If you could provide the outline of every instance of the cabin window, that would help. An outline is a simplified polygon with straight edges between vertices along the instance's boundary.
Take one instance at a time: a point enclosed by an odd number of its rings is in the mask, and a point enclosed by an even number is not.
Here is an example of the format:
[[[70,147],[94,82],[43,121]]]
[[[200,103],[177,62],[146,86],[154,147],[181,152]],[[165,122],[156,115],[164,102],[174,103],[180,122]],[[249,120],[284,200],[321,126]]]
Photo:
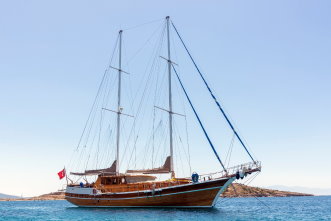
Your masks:
[[[101,179],[101,184],[105,185],[109,185],[113,182],[111,182],[111,178],[105,177]]]

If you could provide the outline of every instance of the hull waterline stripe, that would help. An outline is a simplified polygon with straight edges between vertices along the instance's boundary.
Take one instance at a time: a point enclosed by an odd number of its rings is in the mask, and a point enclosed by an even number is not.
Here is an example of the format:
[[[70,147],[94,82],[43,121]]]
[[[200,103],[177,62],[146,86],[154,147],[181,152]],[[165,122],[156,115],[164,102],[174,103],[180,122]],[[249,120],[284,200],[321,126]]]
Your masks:
[[[83,198],[77,197],[65,196],[65,198],[81,199],[96,200],[120,200],[131,199],[148,198],[161,197],[171,195],[186,194],[184,193],[197,192],[206,190],[219,189],[217,188],[222,188],[222,186],[217,186],[219,187],[214,187],[202,189],[197,190],[187,191],[175,193],[166,194],[150,196],[135,197],[127,198],[96,198]]]
[[[93,208],[101,207],[104,208],[146,208],[144,207],[153,208],[204,208],[209,209],[207,208],[211,208],[214,206],[80,206],[78,207]]]

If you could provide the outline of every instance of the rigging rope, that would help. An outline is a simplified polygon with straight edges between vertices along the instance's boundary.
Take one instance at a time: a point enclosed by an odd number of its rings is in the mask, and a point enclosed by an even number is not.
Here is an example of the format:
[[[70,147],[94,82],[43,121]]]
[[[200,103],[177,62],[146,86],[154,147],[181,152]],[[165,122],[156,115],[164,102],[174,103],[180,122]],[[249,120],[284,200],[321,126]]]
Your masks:
[[[110,68],[118,43],[119,38],[117,37],[113,50],[113,51],[109,59],[109,63],[103,75],[100,83],[95,97],[91,108],[87,119],[75,150],[73,152],[69,162],[69,168],[76,170],[81,167],[82,162],[82,158],[88,151],[86,150],[87,144],[90,134],[94,120],[96,112],[96,106],[98,106],[101,101],[103,87],[107,86],[107,83],[109,79],[109,72]],[[73,157],[74,156],[76,151],[77,153],[82,144],[82,148],[83,147],[80,153],[79,154],[78,161],[76,161],[74,166]],[[88,159],[86,164],[85,169],[88,163]],[[88,152],[91,153],[91,150]],[[89,158],[90,154],[87,157]]]
[[[197,65],[194,60],[187,48],[185,44],[175,26],[172,21],[171,23],[172,25],[177,34],[185,49],[194,65],[203,81],[205,85],[210,93],[216,104],[220,110],[230,127],[233,131],[236,136],[242,145],[253,162],[255,162],[254,158],[252,156],[248,150],[240,137],[234,128],[232,124],[225,113],[223,109],[214,95],[211,90],[205,79]]]
[[[186,138],[187,142],[188,158],[189,166],[190,170],[190,174],[192,174],[191,164],[190,153],[190,148],[189,143],[188,139],[189,141],[188,134],[188,126],[186,116],[185,114],[185,124]]]
[[[210,145],[211,146],[214,153],[216,157],[222,166],[225,172],[227,171],[221,160],[210,139],[199,117],[188,95],[176,70],[172,64],[173,69],[180,84],[189,103],[200,125]]]
[[[234,144],[235,135],[233,133],[233,136],[232,136],[228,151],[225,159],[225,165],[226,163],[228,168],[230,164],[230,162],[231,156]]]
[[[155,23],[161,21],[165,20],[163,19],[165,18],[162,18],[158,19],[147,22],[137,25],[127,28],[121,30],[126,31],[138,28],[149,24]]]
[[[138,106],[136,111],[134,120],[134,124],[139,126],[137,129],[136,134],[139,134],[142,128],[142,125],[144,125],[144,122],[140,122],[139,118],[140,116],[142,120],[143,119],[146,113],[146,112],[142,110],[144,102],[150,99],[151,94],[147,93],[148,89],[152,85],[154,85],[150,82],[153,81],[153,74],[152,74],[155,69],[158,70],[159,68],[159,63],[157,58],[156,55],[158,55],[162,47],[163,37],[164,39],[165,28],[163,28],[158,40],[160,42],[159,46],[154,49],[152,54],[155,55],[150,57],[149,61],[150,65],[147,65],[147,66],[144,72],[144,78],[142,78],[140,83],[137,85],[145,85],[143,86],[145,87],[141,87],[142,91],[137,92],[134,97],[134,100],[137,101],[137,106]],[[123,156],[124,157],[126,152],[128,148],[125,148]],[[131,157],[128,163],[128,169],[131,162]],[[129,136],[130,138],[132,134],[132,130],[131,129]],[[141,99],[138,99],[138,97],[141,93]],[[141,162],[146,163],[145,159]],[[146,154],[143,156],[146,157]],[[143,84],[143,82],[147,83]],[[147,152],[149,151],[144,151]]]

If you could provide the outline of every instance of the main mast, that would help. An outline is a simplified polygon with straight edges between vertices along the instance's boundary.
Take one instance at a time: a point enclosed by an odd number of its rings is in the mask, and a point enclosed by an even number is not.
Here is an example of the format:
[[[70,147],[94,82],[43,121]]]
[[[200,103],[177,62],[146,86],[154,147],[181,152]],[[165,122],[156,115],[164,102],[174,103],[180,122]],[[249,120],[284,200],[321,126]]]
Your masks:
[[[173,160],[173,123],[172,125],[173,118],[172,113],[173,115],[172,108],[172,95],[171,76],[171,65],[170,44],[170,43],[169,22],[170,18],[169,16],[166,17],[167,27],[167,36],[168,54],[168,76],[169,94],[169,128],[170,146],[170,167],[171,177],[174,178],[175,176]]]
[[[119,59],[118,78],[118,97],[117,116],[117,132],[116,151],[116,174],[119,174],[119,155],[120,137],[120,125],[121,107],[121,71],[122,73],[121,66],[121,61],[122,53],[121,55],[122,43],[122,30],[120,30],[119,33]]]

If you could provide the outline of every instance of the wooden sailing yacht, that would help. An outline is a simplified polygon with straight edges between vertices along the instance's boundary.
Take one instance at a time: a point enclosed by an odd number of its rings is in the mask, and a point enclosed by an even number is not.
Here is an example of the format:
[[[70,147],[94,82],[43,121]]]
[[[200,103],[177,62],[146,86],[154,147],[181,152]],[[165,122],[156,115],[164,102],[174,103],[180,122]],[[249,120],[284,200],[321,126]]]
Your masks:
[[[110,167],[103,169],[90,169],[83,172],[71,172],[70,175],[80,177],[95,176],[96,180],[91,183],[87,182],[74,182],[70,177],[66,187],[65,196],[66,200],[77,206],[86,207],[184,207],[188,208],[201,207],[213,207],[218,198],[233,181],[237,179],[243,178],[250,174],[261,170],[260,162],[254,160],[218,102],[193,59],[177,30],[173,23],[166,16],[167,50],[168,57],[163,59],[167,60],[168,84],[168,110],[162,109],[168,113],[169,131],[169,140],[170,154],[166,158],[162,166],[150,169],[129,169],[124,173],[120,173],[120,147],[121,115],[126,115],[122,112],[121,101],[121,79],[122,73],[127,73],[122,70],[122,38],[123,30],[119,31],[119,50],[118,67],[110,67],[117,70],[118,74],[117,103],[117,110],[112,112],[117,113],[116,132],[116,156],[115,160]],[[226,168],[221,160],[198,115],[188,95],[171,58],[169,30],[171,25],[173,27],[199,74],[219,109],[229,125],[234,134],[251,158],[252,162],[228,168]],[[189,177],[180,178],[176,176],[174,164],[173,135],[173,114],[174,116],[172,98],[172,75],[175,74],[189,104],[193,111],[195,117],[223,170],[219,172],[209,174],[201,175],[194,173]],[[170,178],[163,180],[156,180],[156,174],[169,174]]]

